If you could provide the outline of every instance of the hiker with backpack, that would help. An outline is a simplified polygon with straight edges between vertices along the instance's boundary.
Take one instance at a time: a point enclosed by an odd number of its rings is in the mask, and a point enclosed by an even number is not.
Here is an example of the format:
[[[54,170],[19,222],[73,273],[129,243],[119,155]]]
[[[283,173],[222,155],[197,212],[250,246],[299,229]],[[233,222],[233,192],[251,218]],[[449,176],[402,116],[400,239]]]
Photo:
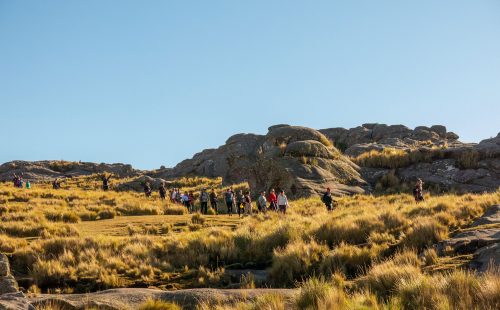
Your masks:
[[[252,215],[252,202],[250,194],[250,191],[247,191],[244,196],[244,206],[245,206],[244,210],[245,214]]]
[[[188,202],[191,214],[193,212],[194,212],[195,203],[195,199],[193,191],[190,191],[188,197]]]
[[[281,190],[279,195],[278,195],[277,199],[279,210],[282,214],[286,214],[286,211],[289,206],[288,200],[284,190]]]
[[[333,198],[331,194],[331,189],[329,188],[327,188],[325,193],[324,193],[322,197],[322,201],[325,205],[327,209],[327,211],[333,211],[333,206],[334,202]]]
[[[203,188],[200,194],[200,210],[202,214],[207,214],[208,212],[208,207],[209,195],[206,190],[207,189]]]
[[[417,203],[423,201],[424,201],[423,190],[423,181],[419,178],[414,188],[413,192],[415,200]]]
[[[215,189],[212,188],[211,192],[209,196],[210,196],[210,200],[211,208],[216,212],[214,213],[218,214],[217,202],[218,198],[216,192],[215,193]]]
[[[226,203],[227,209],[229,216],[232,216],[233,212],[234,198],[234,193],[232,190],[232,188],[228,188],[226,192],[224,194],[224,199]]]
[[[270,206],[269,205],[270,210],[272,210],[276,212],[278,211],[278,206],[277,197],[274,189],[271,189],[270,192],[268,199]]]
[[[166,199],[167,191],[165,187],[165,186],[164,182],[161,182],[159,189],[159,193],[161,200],[165,200]]]
[[[61,181],[57,178],[53,180],[52,184],[52,188],[56,190],[61,188],[61,183],[64,181]]]
[[[185,192],[181,197],[181,201],[182,203],[187,209],[189,213],[191,212],[190,208],[189,197],[188,192]]]
[[[259,212],[266,213],[267,211],[267,200],[265,196],[265,191],[263,191],[259,197],[257,203]]]
[[[239,216],[240,217],[241,217],[244,206],[244,198],[243,191],[241,190],[239,190],[236,195],[236,204],[237,212]]]

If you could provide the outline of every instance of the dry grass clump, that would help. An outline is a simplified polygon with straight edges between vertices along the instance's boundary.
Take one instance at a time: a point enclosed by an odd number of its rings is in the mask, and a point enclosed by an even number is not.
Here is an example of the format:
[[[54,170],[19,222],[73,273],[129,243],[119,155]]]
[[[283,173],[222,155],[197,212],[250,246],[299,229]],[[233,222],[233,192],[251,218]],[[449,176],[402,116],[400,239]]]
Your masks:
[[[346,297],[343,291],[338,290],[325,280],[320,278],[312,277],[301,284],[300,291],[296,299],[296,308],[301,309],[339,309],[344,307],[346,303]]]
[[[186,207],[178,205],[172,205],[174,206],[169,206],[166,208],[165,209],[163,213],[165,215],[183,215],[188,213],[188,211]]]
[[[306,243],[303,241],[295,241],[297,242],[291,243],[282,249],[278,249],[274,251],[272,266],[270,270],[269,275],[275,285],[280,286],[292,285],[296,281],[311,275],[315,273],[318,269],[320,263],[327,252],[328,248],[313,241]]]
[[[146,302],[139,306],[138,310],[182,310],[182,308],[176,304],[174,303],[158,300],[150,299],[146,301]]]
[[[407,151],[401,149],[389,148],[384,148],[382,151],[374,150],[364,153],[351,159],[360,166],[368,167],[393,169],[398,168],[406,167],[412,164],[424,162],[429,162],[436,159],[444,158],[445,155],[442,148],[422,149]]]
[[[373,260],[379,256],[383,248],[378,246],[368,247],[362,247],[346,244],[341,244],[326,255],[321,263],[319,270],[320,270],[320,274],[327,275],[332,275],[338,273],[344,274],[352,278],[359,274],[369,266],[370,266]]]
[[[366,275],[358,280],[358,282],[361,286],[366,288],[378,295],[381,298],[386,299],[396,288],[400,281],[412,281],[415,279],[423,276],[419,267],[419,264],[415,258],[415,253],[406,251],[396,254],[394,257],[383,262],[375,265],[368,271]]]
[[[408,231],[405,235],[402,241],[403,246],[416,249],[421,250],[446,238],[448,233],[448,228],[435,220],[431,218],[420,218]]]

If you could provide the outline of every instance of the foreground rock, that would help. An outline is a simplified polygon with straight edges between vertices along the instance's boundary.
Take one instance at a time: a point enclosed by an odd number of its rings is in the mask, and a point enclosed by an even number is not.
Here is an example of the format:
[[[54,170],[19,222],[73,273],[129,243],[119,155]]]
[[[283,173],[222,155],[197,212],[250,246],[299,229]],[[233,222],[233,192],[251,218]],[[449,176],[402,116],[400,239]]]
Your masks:
[[[323,134],[316,130],[304,127],[284,125],[271,126],[266,135],[238,134],[229,138],[224,145],[216,149],[209,149],[197,154],[191,159],[183,161],[162,177],[166,178],[186,176],[196,176],[217,177],[222,176],[225,184],[233,184],[243,182],[249,183],[255,194],[263,190],[267,191],[271,188],[278,188],[286,190],[290,197],[297,197],[315,195],[324,191],[325,187],[330,187],[335,194],[352,194],[365,192],[365,183],[358,172],[359,168],[335,148]]]
[[[439,254],[443,255],[451,249],[455,254],[474,254],[474,258],[470,263],[470,267],[482,272],[487,271],[489,267],[500,268],[500,205],[496,205],[489,208],[484,215],[475,221],[470,228],[463,232],[459,233],[447,240],[440,242],[437,247]]]
[[[0,254],[0,310],[33,310],[35,309],[29,302],[25,297],[23,293],[19,291],[18,285],[15,279],[11,274],[9,262],[7,256],[3,254]]]
[[[196,309],[197,305],[205,303],[212,304],[222,303],[229,306],[242,301],[252,301],[257,297],[266,294],[279,294],[284,296],[289,300],[295,295],[297,291],[293,289],[193,289],[174,291],[165,291],[153,289],[137,288],[122,288],[109,290],[87,294],[72,294],[42,295],[38,297],[29,298],[33,305],[38,307],[46,305],[57,305],[64,309],[78,309],[91,308],[120,310],[125,309],[138,309],[138,307],[149,299],[156,299],[175,303],[179,305],[184,309]]]

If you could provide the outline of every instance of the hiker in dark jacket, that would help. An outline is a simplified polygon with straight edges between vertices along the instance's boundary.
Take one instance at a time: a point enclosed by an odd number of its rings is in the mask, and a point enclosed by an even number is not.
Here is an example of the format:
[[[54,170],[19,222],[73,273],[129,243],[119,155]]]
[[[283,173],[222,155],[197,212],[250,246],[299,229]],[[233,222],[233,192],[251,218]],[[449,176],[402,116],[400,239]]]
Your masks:
[[[224,199],[226,203],[227,209],[229,216],[232,216],[233,212],[234,198],[234,193],[231,188],[228,188],[226,192],[224,194]]]
[[[244,210],[244,206],[245,202],[243,193],[242,189],[241,191],[240,189],[236,195],[236,204],[237,212],[240,218]]]
[[[206,190],[205,188],[201,190],[200,197],[200,210],[202,214],[207,214],[208,212],[208,207],[209,195]]]
[[[166,199],[167,189],[166,191],[165,184],[162,182],[160,185],[159,190],[159,194],[161,199],[164,200]]]
[[[325,205],[327,209],[327,211],[332,211],[333,209],[333,202],[334,202],[332,197],[330,188],[327,188],[326,192],[323,194],[322,201]]]
[[[216,193],[214,188],[213,190],[212,188],[210,195],[210,200],[211,208],[216,212],[214,213],[218,214],[217,202],[218,198]]]
[[[103,174],[101,177],[102,184],[102,188],[104,191],[108,191],[109,189],[109,181],[112,176],[111,174],[107,177]]]

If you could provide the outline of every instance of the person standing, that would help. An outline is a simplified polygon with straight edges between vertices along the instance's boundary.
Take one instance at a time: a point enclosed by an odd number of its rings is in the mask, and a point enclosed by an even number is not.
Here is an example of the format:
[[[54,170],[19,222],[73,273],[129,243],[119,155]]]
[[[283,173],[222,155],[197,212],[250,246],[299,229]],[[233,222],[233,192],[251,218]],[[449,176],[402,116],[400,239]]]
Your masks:
[[[193,211],[194,213],[195,207],[194,209],[195,204],[195,200],[194,193],[191,191],[190,190],[188,197],[188,201],[191,214]]]
[[[166,199],[167,191],[165,187],[165,185],[162,181],[159,188],[159,193],[161,200],[165,200]]]
[[[277,198],[277,199],[279,210],[281,213],[286,214],[286,211],[289,206],[287,197],[284,191],[285,190],[281,190]]]
[[[413,192],[415,200],[417,203],[423,201],[424,201],[423,190],[423,182],[420,178],[418,179]]]
[[[241,190],[239,190],[236,195],[236,206],[239,217],[241,217],[243,209],[244,209],[244,198],[243,191]]]
[[[216,212],[214,213],[218,214],[217,202],[218,198],[216,192],[215,193],[215,189],[212,188],[210,195],[210,200],[211,208]]]
[[[271,189],[268,199],[270,204],[270,210],[272,210],[276,212],[278,211],[278,206],[277,197],[274,189]]]
[[[225,196],[224,199],[226,203],[227,209],[229,216],[232,216],[233,212],[234,198],[234,194],[231,188],[228,188],[224,195]]]
[[[327,211],[332,211],[333,209],[333,198],[331,194],[331,189],[329,188],[327,188],[325,193],[324,193],[322,197],[322,201],[325,205],[327,209]]]
[[[28,180],[27,180],[25,185],[26,189],[30,189],[31,187],[30,181]]]
[[[207,189],[203,188],[200,194],[200,205],[201,213],[203,214],[207,214],[208,212],[208,205],[209,195],[206,190]]]
[[[259,197],[257,202],[258,206],[259,213],[260,212],[266,213],[267,211],[267,201],[265,195],[266,193],[263,191]]]
[[[107,177],[103,174],[101,177],[102,184],[102,188],[104,191],[108,191],[109,189],[109,181],[112,176],[111,174]]]
[[[245,207],[245,214],[250,215],[252,215],[252,203],[250,190],[245,193],[244,199]]]
[[[185,192],[181,197],[181,201],[182,203],[187,209],[189,213],[191,212],[190,207],[189,200],[189,196],[187,192]]]

